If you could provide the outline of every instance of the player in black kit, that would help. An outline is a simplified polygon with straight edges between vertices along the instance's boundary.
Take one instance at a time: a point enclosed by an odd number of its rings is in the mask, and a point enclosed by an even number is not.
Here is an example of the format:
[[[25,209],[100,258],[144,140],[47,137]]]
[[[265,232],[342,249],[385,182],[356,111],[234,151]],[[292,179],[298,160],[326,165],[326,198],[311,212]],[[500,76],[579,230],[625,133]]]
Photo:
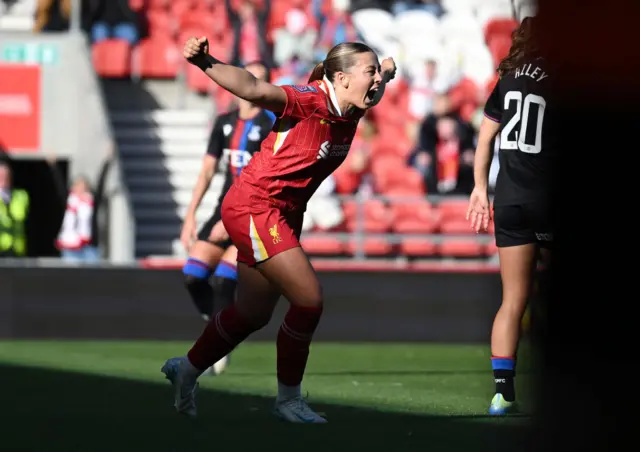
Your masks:
[[[550,119],[554,108],[548,104],[548,72],[536,44],[536,18],[524,18],[518,29],[514,31],[512,46],[508,55],[498,67],[500,79],[486,104],[479,134],[474,167],[475,187],[471,195],[467,216],[475,232],[487,231],[491,217],[487,186],[494,139],[499,141],[499,171],[495,189],[494,206],[495,237],[499,255],[503,294],[502,304],[494,320],[491,340],[492,362],[496,391],[490,405],[489,414],[503,415],[516,410],[514,382],[516,357],[522,319],[533,284],[536,263],[539,256],[544,260],[553,239],[553,230],[550,218],[550,193],[552,161],[556,148]]]
[[[208,147],[184,222],[180,239],[190,255],[183,268],[186,286],[193,301],[204,320],[209,321],[214,313],[230,305],[235,297],[237,278],[236,264],[237,250],[230,240],[222,224],[220,210],[222,201],[233,181],[247,164],[254,153],[259,152],[261,143],[271,130],[275,119],[275,115],[241,99],[238,102],[238,109],[221,115],[217,118],[210,136]],[[225,174],[225,181],[215,211],[196,235],[196,225],[195,214],[217,170]],[[263,63],[250,63],[245,68],[259,79],[268,80],[268,71]],[[224,370],[228,361],[226,357],[213,366],[212,373],[217,374]],[[213,273],[214,279],[213,286],[208,282]]]

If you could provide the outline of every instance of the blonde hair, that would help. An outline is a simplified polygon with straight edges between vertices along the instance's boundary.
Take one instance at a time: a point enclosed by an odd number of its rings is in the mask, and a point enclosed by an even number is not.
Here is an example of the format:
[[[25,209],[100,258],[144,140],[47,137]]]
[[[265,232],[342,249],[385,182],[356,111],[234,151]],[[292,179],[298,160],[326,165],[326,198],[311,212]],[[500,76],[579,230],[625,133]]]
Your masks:
[[[347,72],[350,68],[356,64],[356,55],[369,52],[375,53],[370,47],[363,43],[351,42],[345,42],[337,45],[329,51],[324,61],[315,66],[309,78],[308,83],[319,80],[322,80],[325,75],[332,82],[336,72]]]

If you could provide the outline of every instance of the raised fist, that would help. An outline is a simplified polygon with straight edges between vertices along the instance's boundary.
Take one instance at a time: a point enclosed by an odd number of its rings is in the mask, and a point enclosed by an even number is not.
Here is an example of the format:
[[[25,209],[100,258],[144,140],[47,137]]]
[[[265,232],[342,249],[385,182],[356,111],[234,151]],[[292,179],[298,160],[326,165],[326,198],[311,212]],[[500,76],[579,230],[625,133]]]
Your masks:
[[[397,68],[393,58],[385,58],[381,64],[381,72],[384,78],[385,77],[387,81],[391,80],[395,77]]]
[[[209,49],[208,39],[204,36],[199,38],[193,37],[189,38],[185,44],[183,52],[183,57],[192,63],[208,55]]]

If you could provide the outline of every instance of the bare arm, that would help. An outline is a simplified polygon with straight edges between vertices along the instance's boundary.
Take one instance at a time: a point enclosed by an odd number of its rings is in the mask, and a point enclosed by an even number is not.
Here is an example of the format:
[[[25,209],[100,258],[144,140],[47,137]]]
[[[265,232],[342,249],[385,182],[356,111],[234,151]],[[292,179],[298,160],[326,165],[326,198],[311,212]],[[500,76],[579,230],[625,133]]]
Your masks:
[[[187,60],[204,71],[206,75],[223,88],[238,97],[275,113],[283,112],[287,103],[287,97],[285,92],[282,88],[260,80],[244,69],[226,64],[208,54],[208,43],[205,37],[200,38],[190,38],[185,46],[184,55]]]
[[[475,188],[484,191],[488,190],[488,180],[490,167],[493,155],[493,150],[491,143],[499,131],[500,123],[496,122],[484,117],[480,127],[474,162],[474,178]]]
[[[195,186],[193,190],[191,201],[188,207],[186,218],[194,218],[197,210],[201,203],[204,196],[210,185],[214,175],[217,161],[217,159],[208,154],[203,157],[203,163]]]

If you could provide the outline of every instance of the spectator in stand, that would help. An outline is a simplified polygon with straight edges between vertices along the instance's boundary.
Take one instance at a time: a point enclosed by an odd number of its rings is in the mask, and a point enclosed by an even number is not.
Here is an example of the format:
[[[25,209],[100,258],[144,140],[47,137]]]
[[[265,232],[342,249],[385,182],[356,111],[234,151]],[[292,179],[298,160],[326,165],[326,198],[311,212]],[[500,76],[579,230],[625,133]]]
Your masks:
[[[320,62],[325,58],[328,51],[336,45],[345,42],[354,42],[360,39],[353,24],[349,12],[349,0],[330,0],[330,7],[325,15],[321,10],[316,10],[317,17],[320,24],[320,31],[319,38],[316,45],[315,59]]]
[[[267,40],[267,31],[271,9],[271,0],[262,0],[264,4],[260,7],[256,4],[256,0],[240,0],[240,5],[237,11],[232,4],[232,0],[225,0],[227,15],[233,31],[233,42],[231,64],[238,66],[243,66],[249,62],[262,61],[269,68],[273,68],[273,53],[270,45]]]
[[[100,260],[98,218],[99,210],[102,204],[105,183],[111,161],[112,152],[109,152],[107,158],[103,164],[98,179],[95,192],[92,192],[90,184],[87,178],[83,176],[77,177],[67,193],[66,183],[57,167],[55,156],[47,159],[52,172],[61,203],[66,203],[65,212],[60,231],[55,245],[60,251],[63,260],[76,263],[92,263]]]
[[[69,30],[69,24],[71,8],[71,0],[38,0],[35,17],[34,28],[33,32],[57,32]]]
[[[34,13],[35,17],[33,29],[34,32],[59,32],[68,31],[70,24],[71,8],[72,0],[37,0]],[[81,29],[86,32],[90,27],[96,0],[82,0],[81,5]]]
[[[416,150],[410,157],[409,164],[424,174],[425,184],[428,193],[451,194],[470,194],[473,188],[474,133],[472,127],[461,119],[458,115],[449,113],[439,116],[434,114],[427,117],[421,127],[418,145]]]
[[[447,93],[451,87],[451,81],[446,77],[438,73],[438,63],[433,59],[426,59],[423,64],[416,66],[414,70],[408,75],[409,93],[409,116],[410,120],[407,124],[407,134],[412,142],[416,142],[418,138],[418,133],[421,125],[427,116],[433,113],[434,107],[434,102],[437,96],[441,96]]]
[[[26,224],[28,220],[30,200],[28,193],[24,190],[13,187],[12,182],[12,173],[9,160],[5,153],[5,157],[0,160],[0,258],[5,257],[26,257],[27,251]]]
[[[291,4],[291,8],[285,13],[285,26],[274,31],[274,57],[275,63],[279,66],[284,66],[295,56],[297,61],[310,64],[314,61],[314,47],[318,34],[314,18],[309,9],[304,7],[308,4],[308,0],[296,0]]]
[[[399,14],[406,11],[414,11],[416,10],[425,11],[432,14],[437,17],[439,17],[445,12],[442,6],[440,0],[402,0],[394,2],[392,9],[393,14]]]
[[[335,196],[336,184],[334,177],[330,174],[320,185],[317,190],[309,200],[307,205],[307,209],[304,214],[302,227],[302,231],[305,232],[315,229],[322,231],[327,231],[340,225],[344,219],[343,213],[340,202]]]
[[[280,66],[278,73],[278,77],[275,79],[274,84],[279,86],[284,85],[288,85],[305,84],[312,67],[309,63],[298,58],[298,57],[295,53],[290,59]]]
[[[140,39],[143,26],[142,16],[131,9],[127,0],[87,0],[93,4],[91,10],[93,21],[91,28],[91,35],[93,42],[99,42],[104,40],[113,38],[127,40],[131,45],[135,45]]]

